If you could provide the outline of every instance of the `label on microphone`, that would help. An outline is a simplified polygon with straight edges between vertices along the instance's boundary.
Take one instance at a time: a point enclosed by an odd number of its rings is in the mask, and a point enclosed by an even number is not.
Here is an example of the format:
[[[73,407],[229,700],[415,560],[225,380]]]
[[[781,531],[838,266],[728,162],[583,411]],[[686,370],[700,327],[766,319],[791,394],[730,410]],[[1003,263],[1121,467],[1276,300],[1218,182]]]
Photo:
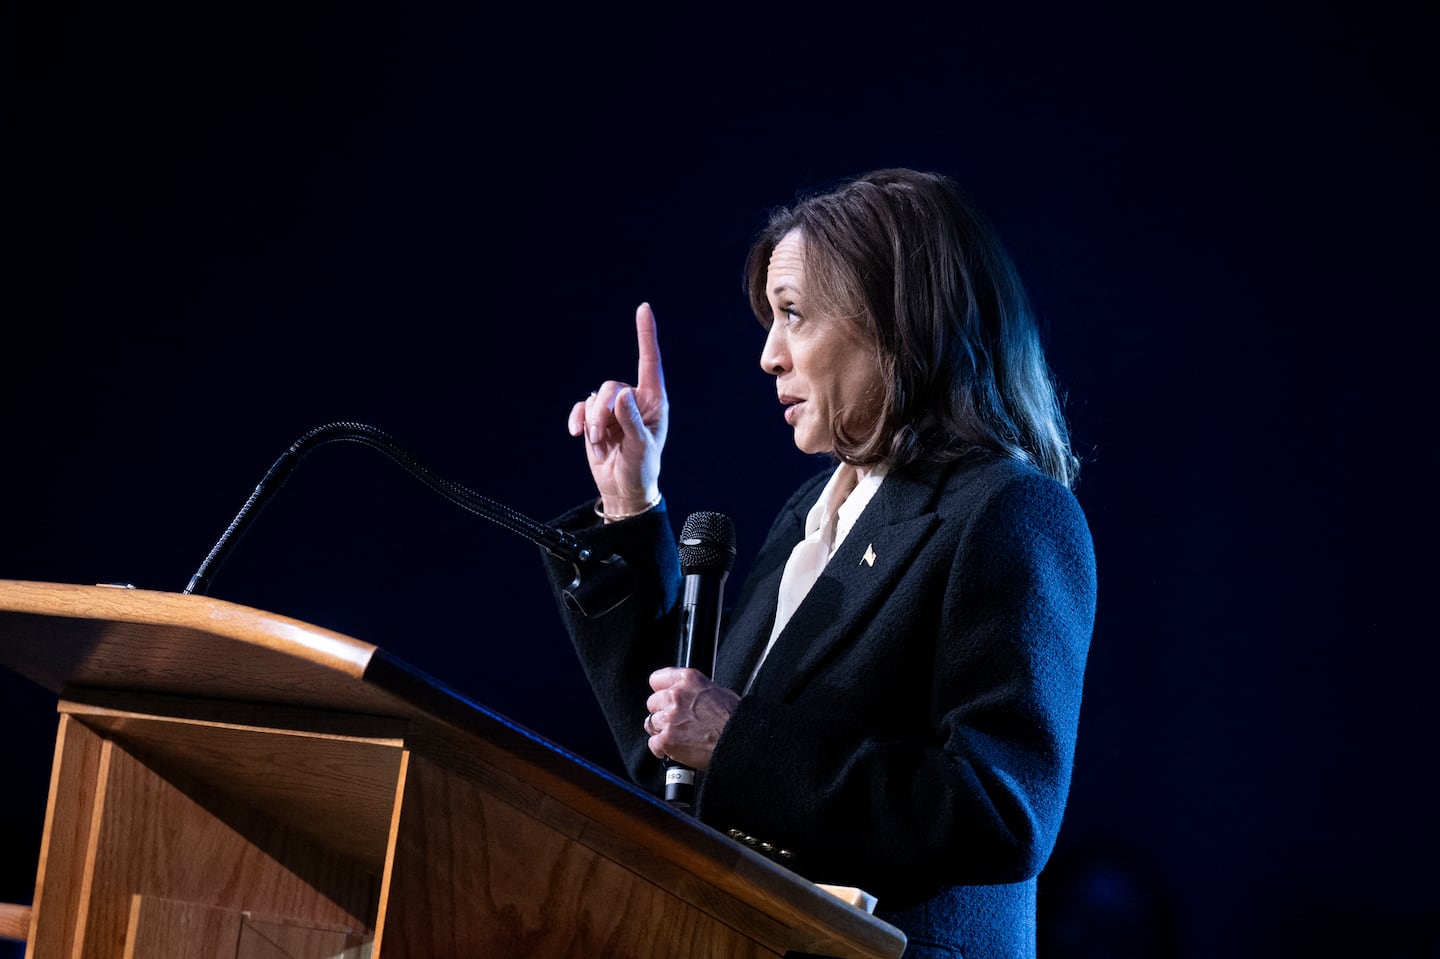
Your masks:
[[[685,767],[676,766],[666,769],[665,781],[667,785],[676,784],[693,785],[695,778],[695,771]]]

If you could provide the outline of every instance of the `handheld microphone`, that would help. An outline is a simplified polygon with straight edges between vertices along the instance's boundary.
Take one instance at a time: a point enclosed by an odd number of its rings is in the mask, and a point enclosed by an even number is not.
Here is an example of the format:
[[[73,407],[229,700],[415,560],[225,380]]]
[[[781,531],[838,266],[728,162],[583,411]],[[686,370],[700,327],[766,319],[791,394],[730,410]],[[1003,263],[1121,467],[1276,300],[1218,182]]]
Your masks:
[[[724,583],[733,565],[736,553],[734,525],[726,515],[713,512],[695,512],[686,519],[679,541],[679,556],[684,585],[676,662],[680,667],[696,669],[708,677],[713,676],[721,616]],[[665,800],[678,808],[687,809],[693,807],[696,770],[668,758],[665,762]]]

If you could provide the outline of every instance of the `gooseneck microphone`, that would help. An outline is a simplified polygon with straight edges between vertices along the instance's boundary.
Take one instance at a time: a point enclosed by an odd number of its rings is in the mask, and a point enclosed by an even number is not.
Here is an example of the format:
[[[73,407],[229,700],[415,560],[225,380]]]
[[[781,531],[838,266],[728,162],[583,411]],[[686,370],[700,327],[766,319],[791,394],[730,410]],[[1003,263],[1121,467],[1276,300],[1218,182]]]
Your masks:
[[[732,521],[725,515],[713,512],[697,512],[689,515],[682,529],[678,550],[684,585],[676,663],[681,667],[694,669],[709,677],[713,676],[721,617],[724,583],[733,565],[736,553],[735,533]],[[690,809],[694,801],[696,770],[667,758],[665,762],[665,800],[678,808]]]
[[[402,448],[390,436],[371,426],[352,422],[336,422],[317,427],[296,440],[270,468],[192,578],[182,593],[205,595],[216,572],[263,509],[310,452],[319,447],[338,441],[352,441],[379,451],[454,504],[529,539],[555,557],[572,565],[576,578],[562,591],[566,605],[587,617],[603,616],[630,596],[634,585],[627,565],[620,556],[597,557],[565,531],[545,525],[434,473]]]

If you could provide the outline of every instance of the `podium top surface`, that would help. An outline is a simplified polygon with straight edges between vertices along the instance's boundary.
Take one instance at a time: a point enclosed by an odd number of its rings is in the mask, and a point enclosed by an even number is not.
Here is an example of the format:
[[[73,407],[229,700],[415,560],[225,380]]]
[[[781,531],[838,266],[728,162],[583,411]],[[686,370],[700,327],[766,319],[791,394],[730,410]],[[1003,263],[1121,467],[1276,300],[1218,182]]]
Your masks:
[[[80,689],[108,689],[334,709],[380,708],[382,713],[404,714],[393,702],[386,708],[362,694],[364,676],[379,652],[375,646],[302,621],[207,597],[127,588],[0,580],[0,663],[62,697]]]

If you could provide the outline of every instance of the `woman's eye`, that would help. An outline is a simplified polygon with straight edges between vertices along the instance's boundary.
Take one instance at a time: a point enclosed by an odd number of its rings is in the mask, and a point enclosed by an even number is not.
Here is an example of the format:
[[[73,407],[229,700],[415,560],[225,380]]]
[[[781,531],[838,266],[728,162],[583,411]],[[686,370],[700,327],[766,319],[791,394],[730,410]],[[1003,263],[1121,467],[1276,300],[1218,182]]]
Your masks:
[[[785,321],[788,325],[792,325],[802,319],[801,314],[792,306],[783,308],[782,312],[785,314]]]

